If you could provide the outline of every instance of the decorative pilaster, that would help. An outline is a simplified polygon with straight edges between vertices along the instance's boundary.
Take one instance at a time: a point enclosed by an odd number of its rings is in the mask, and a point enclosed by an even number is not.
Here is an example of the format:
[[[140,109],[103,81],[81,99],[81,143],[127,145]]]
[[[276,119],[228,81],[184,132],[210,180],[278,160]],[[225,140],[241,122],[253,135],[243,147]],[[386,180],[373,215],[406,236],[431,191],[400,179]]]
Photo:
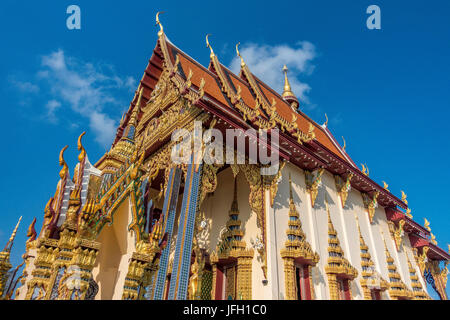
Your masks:
[[[296,208],[293,198],[292,183],[291,177],[289,174],[289,190],[290,194],[289,203],[289,215],[288,228],[286,232],[288,240],[285,243],[285,248],[280,251],[280,254],[284,261],[285,283],[285,294],[287,300],[297,300],[297,288],[295,270],[296,271],[295,262],[300,262],[308,267],[308,274],[310,275],[311,268],[309,267],[316,265],[319,260],[319,255],[313,251],[310,244],[306,241],[306,237],[302,229],[301,222],[299,218],[299,214]],[[313,291],[311,291],[311,296],[313,296]]]
[[[389,294],[392,299],[409,299],[413,298],[413,294],[407,287],[402,280],[400,275],[397,270],[394,259],[392,258],[388,249],[387,250],[386,242],[384,242],[386,258],[387,265],[389,277]]]
[[[388,284],[375,269],[374,264],[370,255],[368,246],[366,244],[361,232],[357,216],[355,215],[356,220],[358,225],[358,229],[360,241],[361,259],[361,268],[362,270],[360,282],[363,290],[364,300],[372,300],[371,289],[375,289],[380,291],[384,291],[388,288]]]
[[[212,299],[215,299],[215,293],[217,282],[217,265],[226,263],[231,264],[236,263],[236,299],[252,300],[252,262],[254,253],[252,249],[246,249],[246,244],[243,240],[244,232],[241,228],[241,222],[239,219],[239,211],[237,197],[237,179],[235,176],[234,185],[234,194],[233,199],[229,213],[229,219],[226,225],[226,230],[222,235],[221,241],[217,245],[216,249],[211,256],[212,272]]]
[[[431,299],[425,291],[424,291],[422,286],[416,273],[416,269],[413,266],[407,254],[408,267],[410,276],[412,291],[413,289],[413,299],[416,300],[431,300]]]
[[[339,300],[339,287],[337,282],[339,277],[350,281],[354,279],[358,276],[358,271],[350,263],[345,257],[338,238],[337,233],[333,225],[331,218],[327,198],[325,201],[328,218],[328,259],[327,264],[325,267],[325,271],[328,277],[329,288],[330,292],[330,300]],[[349,286],[350,289],[350,283]]]

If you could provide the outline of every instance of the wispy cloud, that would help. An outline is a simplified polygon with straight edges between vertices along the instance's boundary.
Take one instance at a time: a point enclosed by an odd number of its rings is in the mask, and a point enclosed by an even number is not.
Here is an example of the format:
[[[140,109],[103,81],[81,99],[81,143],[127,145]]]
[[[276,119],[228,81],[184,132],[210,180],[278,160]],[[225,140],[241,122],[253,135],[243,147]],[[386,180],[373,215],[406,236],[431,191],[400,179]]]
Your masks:
[[[62,105],[68,105],[75,112],[88,119],[90,127],[96,135],[96,140],[101,144],[105,146],[111,143],[115,132],[116,123],[104,109],[106,106],[111,107],[118,107],[119,103],[114,95],[119,90],[125,90],[129,91],[134,89],[136,84],[133,78],[129,77],[122,78],[116,75],[112,67],[97,65],[67,56],[63,50],[58,50],[42,57],[41,62],[41,69],[37,72],[38,79],[47,83],[51,94],[51,98],[46,105],[47,111],[47,117],[50,121],[55,122],[57,118],[55,112]]]
[[[73,112],[88,120],[89,128],[94,132],[96,141],[106,147],[112,142],[117,122],[113,118],[120,115],[127,103],[119,98],[128,95],[136,88],[136,81],[131,76],[121,77],[117,75],[113,67],[109,65],[86,62],[68,55],[61,49],[40,57],[40,64],[34,76],[28,77],[27,81],[20,81],[15,77],[10,77],[10,83],[22,92],[32,93],[38,97],[44,97],[45,101],[41,116],[50,123],[57,124],[61,118],[72,118],[69,112]],[[80,124],[70,121],[68,128],[77,128]]]
[[[47,112],[46,117],[49,121],[53,123],[57,122],[57,119],[55,113],[57,109],[61,107],[61,103],[59,101],[53,100],[51,100],[47,102],[46,106]]]
[[[316,56],[315,46],[311,42],[303,41],[294,46],[282,45],[277,45],[273,46],[261,44],[250,44],[244,45],[240,48],[240,52],[251,71],[262,80],[278,92],[282,93],[283,87],[283,74],[281,70],[285,63],[289,69],[289,80],[293,91],[300,99],[302,103],[310,103],[307,94],[311,89],[308,84],[300,80],[300,75],[308,75],[313,71],[314,67],[311,62]],[[239,72],[240,62],[239,57],[235,57],[230,64],[230,69],[235,72]]]

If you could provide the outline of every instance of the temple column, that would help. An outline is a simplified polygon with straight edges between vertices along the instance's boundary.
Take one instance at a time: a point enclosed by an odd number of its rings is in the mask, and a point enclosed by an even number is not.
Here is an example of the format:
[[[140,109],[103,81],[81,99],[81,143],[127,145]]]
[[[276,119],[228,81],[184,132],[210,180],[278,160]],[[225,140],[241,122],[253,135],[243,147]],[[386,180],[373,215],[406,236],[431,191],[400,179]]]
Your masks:
[[[182,204],[180,215],[174,259],[168,298],[170,300],[185,300],[187,296],[192,250],[192,244],[195,221],[198,208],[197,208],[200,192],[202,168],[202,163],[197,163],[194,160],[197,154],[192,154],[190,163],[187,168],[186,178]]]
[[[182,170],[177,167],[170,168],[168,184],[166,189],[163,208],[163,212],[165,223],[164,233],[167,234],[167,246],[162,251],[159,265],[159,269],[156,275],[153,298],[155,300],[159,300],[163,299],[164,290],[166,279],[169,260],[170,246],[175,219],[176,211],[176,206],[178,201],[178,197]]]

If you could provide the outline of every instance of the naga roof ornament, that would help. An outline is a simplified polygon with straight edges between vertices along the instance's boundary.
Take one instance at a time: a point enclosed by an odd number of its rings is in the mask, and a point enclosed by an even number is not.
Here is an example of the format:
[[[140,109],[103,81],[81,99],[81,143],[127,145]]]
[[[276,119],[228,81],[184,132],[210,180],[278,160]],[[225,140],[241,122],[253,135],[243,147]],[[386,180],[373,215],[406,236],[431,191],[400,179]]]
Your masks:
[[[64,159],[64,152],[68,147],[66,144],[65,148],[64,146],[60,152],[59,159],[59,165],[63,167],[60,172],[59,174],[62,180],[64,180],[66,177],[68,173],[68,168],[67,164]]]
[[[82,137],[86,134],[85,130],[84,132],[82,132],[78,139],[78,144],[77,142],[78,150],[81,151],[78,157],[79,162],[83,162],[86,156],[86,152],[82,144]]]

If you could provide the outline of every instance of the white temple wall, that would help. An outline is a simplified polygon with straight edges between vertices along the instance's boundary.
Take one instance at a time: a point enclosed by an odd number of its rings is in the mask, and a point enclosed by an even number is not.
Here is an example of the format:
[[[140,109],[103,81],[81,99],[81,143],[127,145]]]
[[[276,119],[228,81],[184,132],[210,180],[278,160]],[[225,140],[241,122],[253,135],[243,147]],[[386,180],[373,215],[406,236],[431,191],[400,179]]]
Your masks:
[[[113,221],[111,226],[107,225],[104,226],[97,240],[102,244],[98,255],[96,264],[92,272],[94,280],[99,284],[99,292],[95,299],[110,299],[117,300],[122,298],[123,287],[128,268],[129,262],[132,254],[135,250],[135,237],[134,232],[128,231],[128,227],[132,221],[132,215],[130,207],[130,200],[128,197],[120,206],[113,215]]]

